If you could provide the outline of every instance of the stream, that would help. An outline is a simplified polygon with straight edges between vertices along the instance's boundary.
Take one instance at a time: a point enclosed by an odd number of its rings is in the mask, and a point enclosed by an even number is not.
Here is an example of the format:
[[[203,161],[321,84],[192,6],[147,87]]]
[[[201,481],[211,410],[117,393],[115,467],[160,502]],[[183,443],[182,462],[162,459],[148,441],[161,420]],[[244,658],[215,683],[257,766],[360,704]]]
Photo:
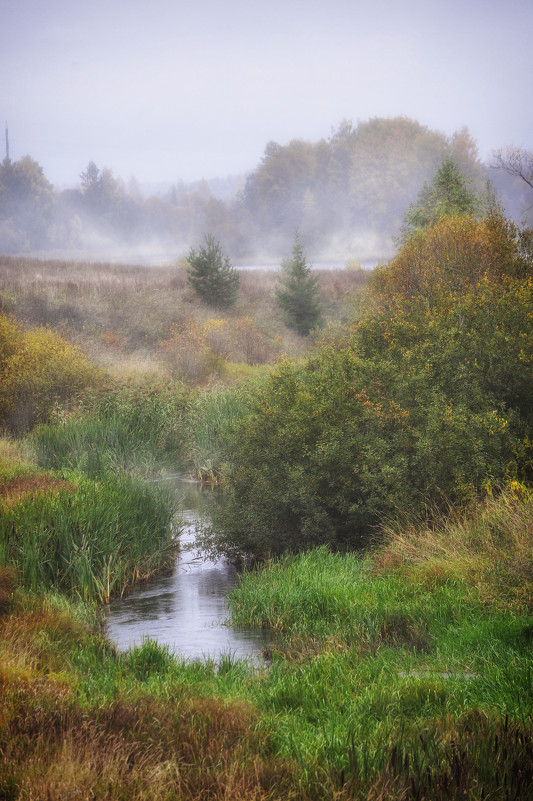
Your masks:
[[[195,547],[196,526],[208,517],[208,491],[203,490],[197,483],[174,478],[176,490],[181,500],[182,509],[178,514],[185,524],[180,537],[180,552],[173,572],[134,589],[124,598],[113,600],[104,610],[107,635],[122,651],[139,644],[148,637],[168,646],[178,656],[191,660],[217,660],[223,655],[230,655],[235,658],[246,658],[256,663],[260,661],[263,647],[268,644],[268,634],[260,630],[234,627],[230,624],[226,596],[239,577],[236,569],[224,559],[213,561],[202,556]]]

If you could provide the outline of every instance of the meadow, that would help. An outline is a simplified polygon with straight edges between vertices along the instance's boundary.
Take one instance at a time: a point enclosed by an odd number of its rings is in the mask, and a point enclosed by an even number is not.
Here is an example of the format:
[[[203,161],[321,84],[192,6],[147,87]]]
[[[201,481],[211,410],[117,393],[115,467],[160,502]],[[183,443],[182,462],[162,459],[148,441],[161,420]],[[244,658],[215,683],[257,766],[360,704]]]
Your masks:
[[[166,375],[170,373],[189,383],[199,384],[227,376],[231,381],[232,369],[239,376],[238,368],[230,365],[254,366],[271,362],[280,355],[299,356],[308,350],[310,342],[301,338],[285,326],[274,299],[274,289],[278,279],[276,270],[239,269],[240,291],[236,305],[225,316],[202,304],[187,285],[186,270],[177,260],[175,265],[158,267],[42,260],[0,255],[0,284],[1,312],[14,315],[25,326],[44,326],[68,336],[69,341],[80,346],[93,362],[121,375],[139,371]],[[324,309],[325,331],[320,334],[332,337],[352,318],[354,300],[367,281],[368,273],[357,266],[350,269],[316,269]]]
[[[437,528],[395,533],[389,544],[366,556],[332,554],[324,549],[273,561],[266,568],[246,574],[230,598],[236,622],[273,627],[278,636],[266,666],[259,669],[228,656],[217,663],[186,663],[151,641],[119,655],[99,632],[94,612],[62,595],[29,593],[7,567],[1,570],[2,711],[0,785],[4,798],[105,798],[368,799],[529,798],[533,785],[531,637],[532,572],[523,573],[531,550],[532,506],[530,497],[511,491],[484,503],[460,520],[456,515]]]

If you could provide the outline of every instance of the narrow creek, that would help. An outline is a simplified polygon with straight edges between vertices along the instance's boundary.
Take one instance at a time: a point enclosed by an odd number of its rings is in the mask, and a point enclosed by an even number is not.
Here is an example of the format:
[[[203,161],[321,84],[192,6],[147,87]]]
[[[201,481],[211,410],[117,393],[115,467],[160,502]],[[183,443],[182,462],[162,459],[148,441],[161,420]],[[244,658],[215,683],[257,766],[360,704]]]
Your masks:
[[[196,526],[209,516],[208,496],[197,483],[176,479],[174,483],[182,506],[179,516],[186,523],[180,538],[180,552],[173,573],[136,588],[126,598],[113,600],[104,610],[107,634],[120,650],[126,650],[132,646],[141,644],[144,638],[149,637],[168,646],[178,656],[192,660],[217,660],[223,655],[231,655],[236,658],[246,658],[256,662],[260,661],[262,649],[268,642],[267,634],[260,630],[240,628],[231,625],[226,596],[239,577],[236,569],[224,559],[213,561],[203,557],[195,547]]]

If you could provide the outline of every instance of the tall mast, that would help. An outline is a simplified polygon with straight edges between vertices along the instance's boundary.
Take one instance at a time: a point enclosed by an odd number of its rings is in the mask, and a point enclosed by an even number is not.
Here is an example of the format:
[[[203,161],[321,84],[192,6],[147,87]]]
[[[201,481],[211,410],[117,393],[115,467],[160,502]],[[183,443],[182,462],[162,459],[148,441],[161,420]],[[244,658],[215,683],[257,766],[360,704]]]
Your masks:
[[[6,120],[5,128],[5,132],[6,150],[6,161],[8,162],[10,161],[9,152],[9,143],[8,128],[8,124]]]

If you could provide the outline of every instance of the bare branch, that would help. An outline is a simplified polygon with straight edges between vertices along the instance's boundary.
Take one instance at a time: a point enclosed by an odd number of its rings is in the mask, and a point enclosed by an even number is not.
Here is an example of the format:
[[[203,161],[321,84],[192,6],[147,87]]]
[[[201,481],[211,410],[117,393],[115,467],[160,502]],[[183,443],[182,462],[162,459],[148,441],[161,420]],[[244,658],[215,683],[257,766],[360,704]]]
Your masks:
[[[502,169],[510,175],[520,177],[529,187],[533,189],[533,151],[523,148],[515,146],[509,146],[497,150],[493,152],[493,162],[490,166],[495,169]]]

